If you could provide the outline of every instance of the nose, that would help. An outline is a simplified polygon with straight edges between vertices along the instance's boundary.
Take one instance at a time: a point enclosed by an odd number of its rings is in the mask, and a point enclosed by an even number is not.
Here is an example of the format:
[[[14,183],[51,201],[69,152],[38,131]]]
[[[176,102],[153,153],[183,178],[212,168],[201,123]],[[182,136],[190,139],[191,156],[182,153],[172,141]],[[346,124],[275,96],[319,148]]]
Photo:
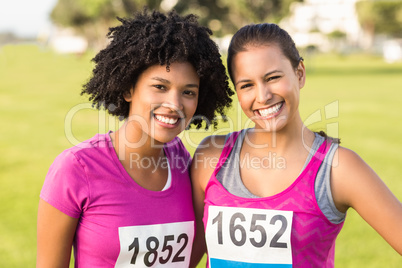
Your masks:
[[[172,109],[172,110],[179,111],[183,110],[183,106],[181,93],[179,91],[173,90],[171,91],[170,91],[163,103],[165,107]]]
[[[256,95],[256,101],[259,103],[264,104],[269,100],[272,98],[272,93],[270,87],[267,85],[262,84],[257,86]]]

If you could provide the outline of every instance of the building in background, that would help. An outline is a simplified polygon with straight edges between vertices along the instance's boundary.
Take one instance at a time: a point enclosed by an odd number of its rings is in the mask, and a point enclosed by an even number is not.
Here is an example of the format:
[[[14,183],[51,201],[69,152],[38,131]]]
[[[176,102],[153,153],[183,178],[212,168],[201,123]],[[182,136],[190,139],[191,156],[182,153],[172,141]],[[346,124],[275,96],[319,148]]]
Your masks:
[[[402,39],[391,39],[393,40],[388,40],[383,43],[383,52],[384,60],[389,63],[397,62],[398,61],[402,61]]]
[[[294,2],[291,6],[291,15],[287,18],[281,21],[281,26],[287,30],[294,39],[298,47],[304,48],[308,47],[312,48],[315,47],[321,51],[326,52],[333,50],[345,50],[353,48],[364,47],[367,42],[365,35],[360,26],[356,12],[355,5],[358,0],[306,0],[303,2]]]
[[[54,50],[59,53],[64,54],[84,54],[88,47],[88,43],[86,39],[81,36],[76,34],[74,30],[70,28],[61,28],[55,27],[52,31],[48,36],[48,45]]]
[[[402,43],[401,39],[391,39],[384,35],[377,35],[373,38],[370,34],[364,31],[359,22],[356,7],[356,3],[363,0],[304,0],[304,2],[295,2],[291,5],[290,16],[282,20],[280,25],[290,33],[299,48],[314,51],[328,52],[333,51],[340,53],[349,53],[357,51],[368,51],[383,55],[384,59],[390,63],[398,61],[402,61]]]

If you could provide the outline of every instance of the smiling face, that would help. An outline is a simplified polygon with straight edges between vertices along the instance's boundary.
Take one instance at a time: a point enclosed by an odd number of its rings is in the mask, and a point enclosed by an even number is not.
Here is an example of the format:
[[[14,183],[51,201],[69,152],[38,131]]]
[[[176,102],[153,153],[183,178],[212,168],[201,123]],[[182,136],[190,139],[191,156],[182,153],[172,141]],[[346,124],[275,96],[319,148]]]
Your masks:
[[[193,66],[189,62],[173,63],[169,67],[169,73],[166,69],[166,66],[154,65],[146,69],[138,78],[134,87],[129,93],[124,96],[126,101],[130,103],[128,122],[134,124],[139,131],[136,131],[143,137],[152,137],[156,142],[165,143],[170,141],[186,128],[194,114],[197,108],[200,80]]]
[[[239,101],[242,109],[247,116],[255,122],[255,128],[259,128],[268,131],[279,131],[299,118],[298,106],[299,102],[299,91],[304,86],[305,80],[305,69],[302,61],[295,71],[290,62],[283,54],[277,45],[268,45],[266,46],[248,46],[246,50],[239,52],[234,56],[232,64],[233,80]]]

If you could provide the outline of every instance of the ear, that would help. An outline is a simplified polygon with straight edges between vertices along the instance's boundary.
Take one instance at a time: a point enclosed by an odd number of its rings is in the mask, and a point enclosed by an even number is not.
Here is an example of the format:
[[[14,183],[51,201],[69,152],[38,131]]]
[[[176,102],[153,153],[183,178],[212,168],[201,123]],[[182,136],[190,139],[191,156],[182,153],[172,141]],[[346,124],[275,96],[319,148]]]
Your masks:
[[[131,102],[132,98],[132,93],[133,89],[130,89],[130,90],[123,93],[123,96],[126,102]]]
[[[306,79],[306,73],[304,64],[302,60],[299,63],[299,65],[296,70],[296,74],[298,78],[299,82],[299,87],[300,89],[304,87]]]

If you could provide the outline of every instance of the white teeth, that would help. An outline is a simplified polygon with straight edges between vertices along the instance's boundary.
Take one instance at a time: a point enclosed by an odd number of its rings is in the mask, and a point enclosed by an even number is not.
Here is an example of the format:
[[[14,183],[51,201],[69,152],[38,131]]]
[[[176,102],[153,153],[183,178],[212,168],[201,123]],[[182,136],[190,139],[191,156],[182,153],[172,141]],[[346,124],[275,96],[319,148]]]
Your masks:
[[[282,106],[282,102],[280,103],[279,103],[273,106],[266,109],[260,109],[259,112],[261,116],[266,117],[270,116],[278,112]]]
[[[164,123],[173,125],[177,123],[178,119],[179,118],[171,118],[160,115],[155,115],[156,119]]]

